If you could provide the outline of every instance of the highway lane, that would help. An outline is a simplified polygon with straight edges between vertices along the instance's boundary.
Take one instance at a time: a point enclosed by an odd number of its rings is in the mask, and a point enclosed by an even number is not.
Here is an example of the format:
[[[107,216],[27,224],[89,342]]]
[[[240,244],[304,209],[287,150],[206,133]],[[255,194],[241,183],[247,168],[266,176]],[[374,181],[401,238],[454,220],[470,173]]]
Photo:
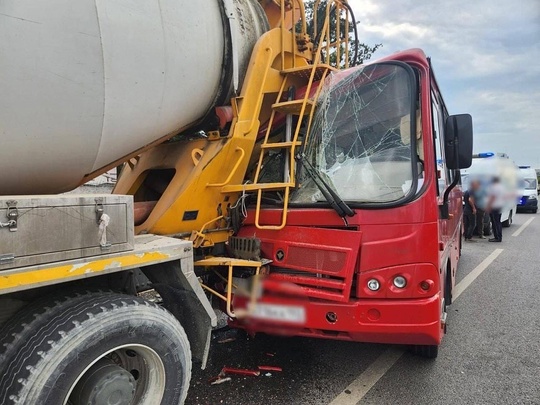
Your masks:
[[[398,347],[300,338],[280,338],[261,336],[251,339],[235,331],[216,333],[207,370],[194,370],[188,404],[334,404],[466,404],[540,404],[540,251],[539,247],[540,218],[533,214],[517,214],[513,226],[504,230],[504,243],[490,243],[485,240],[467,243],[464,247],[457,278],[458,285],[465,288],[449,310],[449,331],[444,340],[437,360],[432,361],[416,357]],[[262,364],[282,366],[283,372],[261,377],[233,377],[231,381],[215,386],[209,385],[208,380],[217,374],[223,366],[254,368]],[[237,339],[228,343],[216,343],[232,336]]]

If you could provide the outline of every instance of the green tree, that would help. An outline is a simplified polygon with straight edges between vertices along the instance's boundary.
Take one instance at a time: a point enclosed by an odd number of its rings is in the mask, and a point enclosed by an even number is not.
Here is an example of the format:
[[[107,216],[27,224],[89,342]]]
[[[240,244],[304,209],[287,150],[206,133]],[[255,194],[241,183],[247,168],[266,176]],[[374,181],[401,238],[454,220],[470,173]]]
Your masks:
[[[357,31],[357,26],[360,22],[349,20],[349,30],[348,34],[350,38],[349,59],[349,65],[353,66],[361,64],[365,61],[370,59],[375,51],[380,48],[383,44],[376,44],[372,46],[364,43],[360,42],[356,35]],[[314,29],[314,9],[315,1],[308,0],[304,2],[306,13],[307,32],[313,37]],[[323,25],[326,13],[327,1],[321,1],[317,13],[317,25]],[[331,13],[330,24],[330,30],[332,37],[330,42],[335,42],[335,29],[337,22],[336,13]],[[345,30],[345,19],[341,17],[339,23],[342,34]],[[331,53],[330,57],[331,63],[335,63],[337,53],[334,49]],[[318,38],[312,38],[312,40],[317,46]],[[341,54],[345,53],[343,47],[341,47]],[[339,64],[343,65],[345,61],[341,60]],[[317,31],[320,31],[322,27],[318,27]],[[350,16],[354,17],[351,10]]]

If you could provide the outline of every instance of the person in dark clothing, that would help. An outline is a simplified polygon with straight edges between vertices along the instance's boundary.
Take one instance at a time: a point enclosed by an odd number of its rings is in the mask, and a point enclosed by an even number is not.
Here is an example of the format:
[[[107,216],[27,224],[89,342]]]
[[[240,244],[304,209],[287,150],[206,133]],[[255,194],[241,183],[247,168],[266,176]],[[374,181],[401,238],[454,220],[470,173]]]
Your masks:
[[[465,229],[464,236],[466,241],[471,241],[476,225],[476,217],[477,209],[475,203],[474,195],[479,186],[477,182],[473,181],[469,189],[465,192],[463,197],[464,201],[464,225]]]

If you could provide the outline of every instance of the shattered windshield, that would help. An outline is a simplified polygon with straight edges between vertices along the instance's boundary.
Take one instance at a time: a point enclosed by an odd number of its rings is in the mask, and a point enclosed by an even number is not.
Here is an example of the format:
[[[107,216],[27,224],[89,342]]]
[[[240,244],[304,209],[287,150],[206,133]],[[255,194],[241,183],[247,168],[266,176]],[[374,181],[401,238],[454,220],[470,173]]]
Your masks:
[[[399,201],[409,195],[413,186],[413,148],[411,134],[413,127],[413,86],[410,71],[400,64],[382,63],[355,68],[351,71],[334,73],[326,81],[317,104],[317,108],[310,133],[305,145],[304,156],[343,200],[351,202],[370,203],[386,203]],[[325,201],[324,196],[299,161],[298,186],[290,202],[303,204]]]

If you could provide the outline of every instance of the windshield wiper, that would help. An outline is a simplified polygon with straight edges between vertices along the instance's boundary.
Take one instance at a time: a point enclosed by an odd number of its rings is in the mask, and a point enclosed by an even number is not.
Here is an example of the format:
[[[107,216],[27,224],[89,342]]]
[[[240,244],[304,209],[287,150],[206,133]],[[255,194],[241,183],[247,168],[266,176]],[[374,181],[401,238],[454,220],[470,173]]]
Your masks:
[[[319,171],[315,169],[308,159],[305,159],[305,154],[302,153],[297,155],[297,161],[301,161],[307,173],[312,179],[330,205],[346,223],[346,216],[352,217],[356,214],[343,200],[322,177]]]

